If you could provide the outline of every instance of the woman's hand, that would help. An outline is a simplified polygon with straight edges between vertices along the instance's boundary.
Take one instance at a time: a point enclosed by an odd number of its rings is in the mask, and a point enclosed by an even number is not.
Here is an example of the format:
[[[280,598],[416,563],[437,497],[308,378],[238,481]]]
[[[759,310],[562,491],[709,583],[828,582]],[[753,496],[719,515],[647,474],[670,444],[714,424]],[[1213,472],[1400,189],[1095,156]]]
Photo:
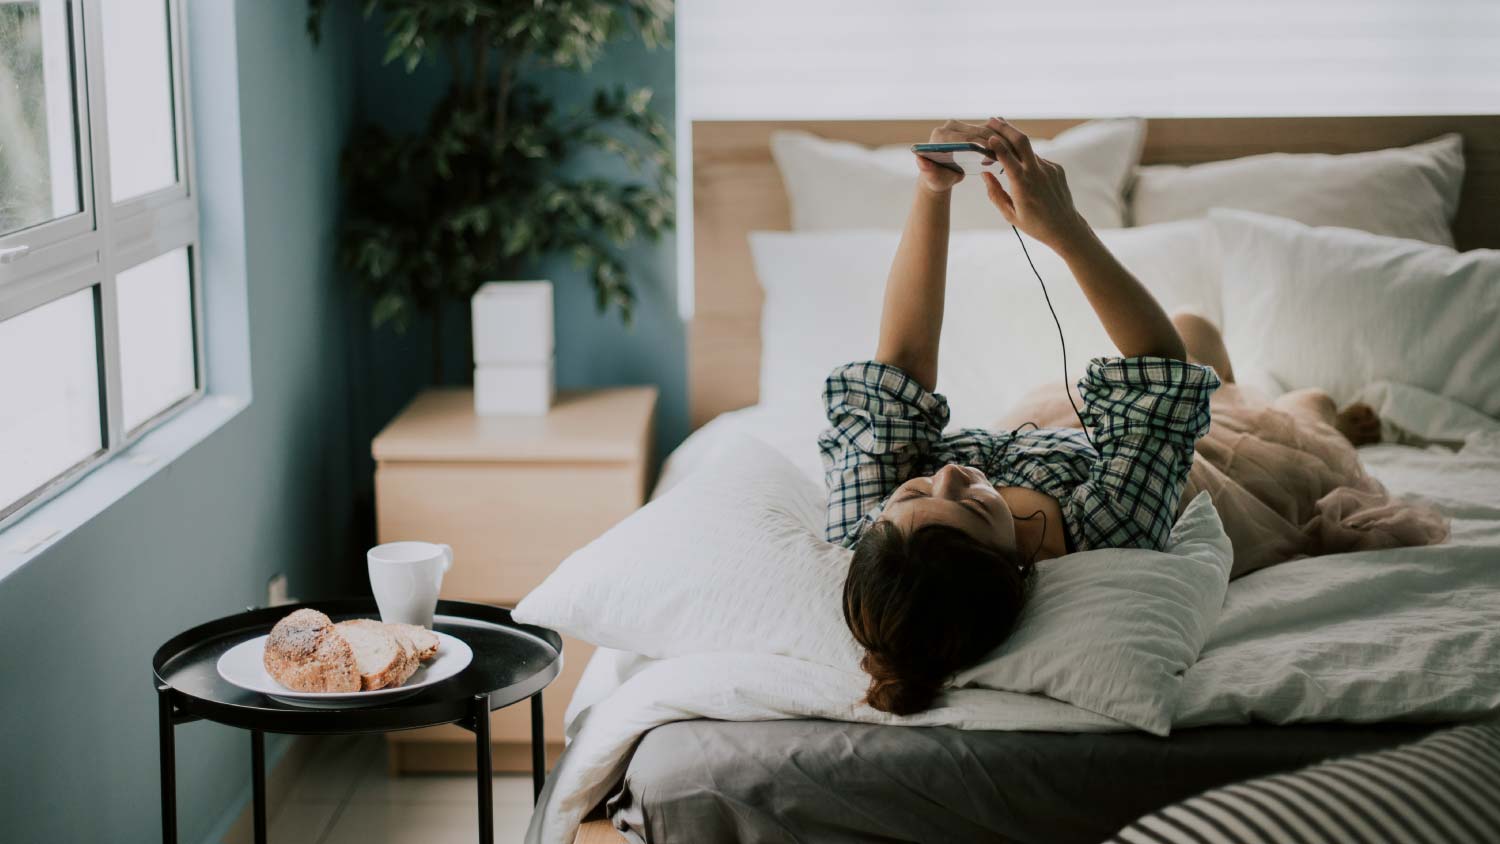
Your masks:
[[[919,183],[922,188],[934,194],[945,194],[951,191],[952,187],[964,178],[964,174],[937,164],[928,159],[921,156],[916,156],[917,164],[919,171]]]
[[[990,149],[990,139],[997,133],[985,125],[964,123],[959,121],[950,120],[932,130],[929,143],[975,143]],[[946,193],[964,178],[964,173],[947,168],[921,156],[915,156],[920,174],[920,186],[934,193]]]
[[[1029,138],[1010,123],[1000,118],[991,118],[983,128],[989,131],[983,145],[990,149],[1008,176],[1009,190],[1004,187],[993,173],[987,172],[983,174],[989,198],[1008,223],[1061,254],[1081,238],[1086,240],[1090,229],[1074,206],[1062,166],[1035,155]]]

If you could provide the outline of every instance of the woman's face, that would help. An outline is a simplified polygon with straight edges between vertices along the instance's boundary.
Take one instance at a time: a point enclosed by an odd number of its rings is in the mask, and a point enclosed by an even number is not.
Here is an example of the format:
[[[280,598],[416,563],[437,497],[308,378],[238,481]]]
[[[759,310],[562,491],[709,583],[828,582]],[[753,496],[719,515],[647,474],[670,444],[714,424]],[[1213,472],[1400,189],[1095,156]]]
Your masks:
[[[905,534],[930,524],[940,524],[958,529],[985,545],[1008,551],[1016,549],[1014,518],[1006,502],[982,472],[972,467],[949,463],[930,477],[912,478],[897,488],[889,498],[879,518],[893,524]]]

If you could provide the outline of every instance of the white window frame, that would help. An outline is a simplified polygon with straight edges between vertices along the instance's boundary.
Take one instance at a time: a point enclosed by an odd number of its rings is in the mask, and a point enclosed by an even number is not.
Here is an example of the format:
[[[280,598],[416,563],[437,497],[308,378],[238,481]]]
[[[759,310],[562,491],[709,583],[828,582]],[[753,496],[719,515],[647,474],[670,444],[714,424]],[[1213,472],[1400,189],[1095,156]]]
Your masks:
[[[17,502],[0,502],[0,531],[14,523],[205,395],[206,374],[199,216],[195,180],[185,21],[181,0],[165,0],[173,105],[177,181],[173,185],[117,204],[112,204],[103,45],[102,4],[111,0],[68,0],[81,211],[0,237],[0,252],[10,259],[0,265],[0,322],[83,289],[93,288],[101,381],[101,448]],[[130,430],[124,430],[117,300],[117,274],[146,261],[185,246],[189,252],[195,376],[193,392]]]

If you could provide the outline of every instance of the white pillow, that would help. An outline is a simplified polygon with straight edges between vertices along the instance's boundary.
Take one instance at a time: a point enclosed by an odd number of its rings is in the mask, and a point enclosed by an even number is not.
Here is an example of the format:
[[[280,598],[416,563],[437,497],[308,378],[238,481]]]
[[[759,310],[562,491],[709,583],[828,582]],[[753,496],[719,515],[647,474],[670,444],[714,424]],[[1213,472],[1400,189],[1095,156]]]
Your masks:
[[[743,652],[785,655],[857,673],[862,651],[844,625],[840,601],[851,552],[822,540],[824,490],[770,447],[753,438],[738,434],[697,472],[569,558],[516,607],[514,617],[602,646],[658,658],[696,653]],[[1044,563],[1014,641],[1030,644],[997,652],[996,665],[982,665],[966,673],[966,684],[1046,695],[1154,732],[1165,732],[1175,703],[1176,675],[1194,660],[1222,601],[1229,568],[1229,544],[1205,495],[1192,502],[1175,532],[1170,553],[1117,550],[1092,551]]]
[[[749,237],[757,274],[765,294],[761,326],[760,404],[780,407],[817,408],[826,374],[836,365],[875,354],[884,285],[900,235],[892,230],[818,233],[755,232]],[[951,238],[947,294],[938,387],[950,399],[954,426],[991,426],[1031,389],[1048,383],[1062,389],[1063,374],[1057,332],[1038,284],[1012,231],[1006,229],[956,234]],[[1156,226],[1100,232],[1105,243],[1169,309],[1191,305],[1217,321],[1220,317],[1218,262],[1208,221],[1186,221]],[[1062,260],[1048,248],[1027,238],[1027,248],[1046,284],[1067,338],[1068,364],[1079,372],[1091,356],[1118,354]]]
[[[597,645],[659,658],[706,652],[737,651],[786,655],[856,670],[861,653],[842,618],[842,583],[848,569],[848,550],[822,540],[825,492],[771,447],[747,435],[731,432],[694,473],[568,558],[513,610],[516,620],[542,625]]]
[[[1226,344],[1235,363],[1266,370],[1287,389],[1325,388],[1340,404],[1350,401],[1365,386],[1381,380],[1408,384],[1461,403],[1493,417],[1500,417],[1500,250],[1475,250],[1459,253],[1449,248],[1340,228],[1312,228],[1292,221],[1243,212],[1215,211],[1211,216],[1221,250]]]
[[[870,148],[850,142],[829,140],[801,131],[778,131],[771,135],[771,148],[789,198],[793,229],[801,231],[876,228],[901,229],[910,206],[918,172],[908,144]],[[1051,139],[1034,141],[1035,152],[1062,165],[1080,213],[1096,228],[1115,228],[1125,225],[1123,190],[1139,158],[1146,123],[1138,118],[1090,121],[1065,131]],[[988,201],[981,178],[968,177],[954,189],[951,222],[953,230],[993,228],[1002,222],[998,212]]]
[[[1207,492],[1200,493],[1188,505],[1173,529],[1165,553],[1127,549],[1106,549],[1077,553],[1040,563],[1014,633],[986,660],[954,677],[953,685],[1042,694],[1160,735],[1168,735],[1184,672],[1195,663],[1216,622],[1226,593],[1232,558],[1231,544]]]
[[[1189,166],[1159,165],[1139,168],[1130,195],[1130,221],[1136,226],[1203,216],[1215,207],[1253,211],[1294,219],[1310,225],[1338,226],[1450,246],[1454,244],[1450,227],[1457,210],[1464,172],[1462,136],[1450,134],[1415,146],[1341,155],[1273,153]]]

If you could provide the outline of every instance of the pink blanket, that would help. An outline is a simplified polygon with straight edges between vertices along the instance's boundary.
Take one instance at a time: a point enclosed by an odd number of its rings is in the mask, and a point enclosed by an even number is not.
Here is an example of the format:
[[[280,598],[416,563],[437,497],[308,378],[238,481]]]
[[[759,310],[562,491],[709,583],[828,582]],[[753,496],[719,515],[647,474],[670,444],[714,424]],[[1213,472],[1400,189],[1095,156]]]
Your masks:
[[[1293,404],[1284,407],[1260,401],[1236,384],[1224,384],[1211,399],[1212,422],[1208,434],[1196,445],[1196,456],[1181,502],[1187,503],[1200,491],[1208,490],[1234,548],[1233,578],[1269,565],[1302,557],[1366,550],[1436,544],[1448,538],[1448,520],[1430,508],[1391,497],[1382,484],[1364,471],[1354,447],[1334,427]],[[1030,420],[1044,427],[1077,427],[1078,422],[1066,400],[1055,390],[1037,392],[1003,421],[1008,428]]]

